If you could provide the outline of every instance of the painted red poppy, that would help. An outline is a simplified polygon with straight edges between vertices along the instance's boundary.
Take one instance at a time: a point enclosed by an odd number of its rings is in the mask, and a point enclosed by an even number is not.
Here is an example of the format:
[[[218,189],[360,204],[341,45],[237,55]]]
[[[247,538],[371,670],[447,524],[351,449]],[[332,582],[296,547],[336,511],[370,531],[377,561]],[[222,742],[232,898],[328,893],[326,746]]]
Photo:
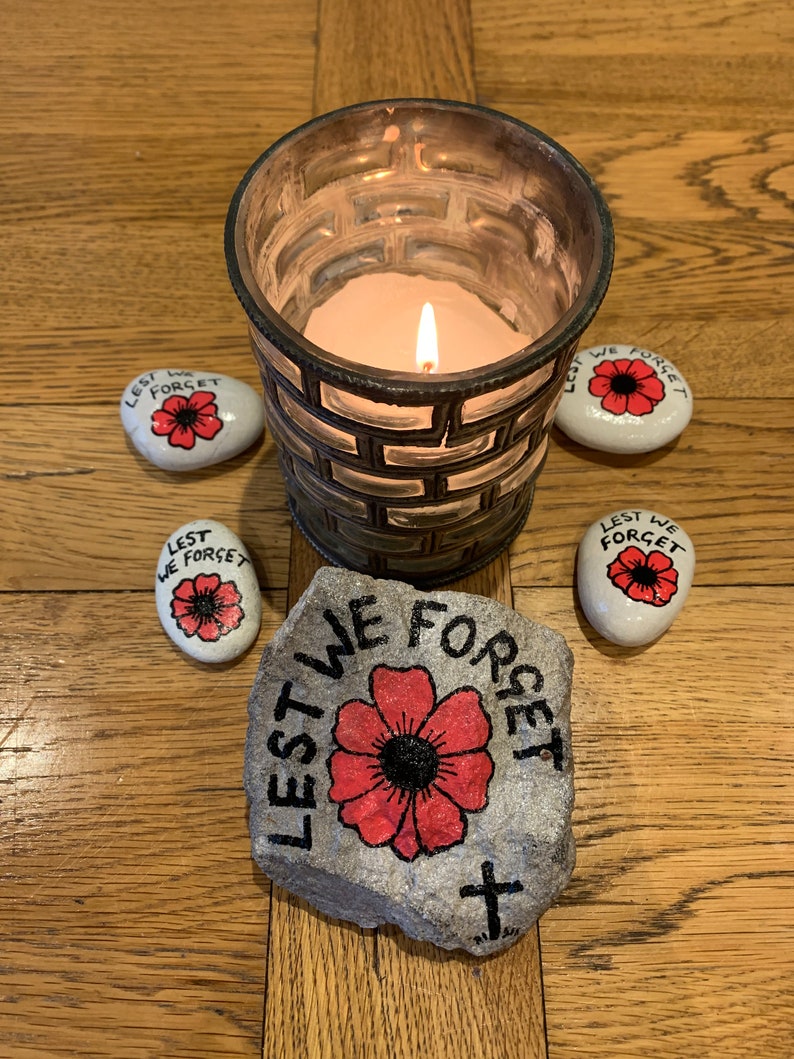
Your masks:
[[[611,582],[632,600],[659,607],[666,605],[677,591],[678,573],[669,557],[660,551],[652,550],[647,555],[640,549],[635,546],[629,546],[621,551],[615,560],[608,565],[607,574]]]
[[[170,446],[191,449],[195,446],[196,438],[211,440],[223,428],[223,422],[217,415],[216,395],[209,391],[196,391],[188,398],[181,395],[172,395],[166,399],[161,407],[152,413],[152,432],[159,436],[167,436]]]
[[[589,392],[594,396],[601,398],[601,405],[604,410],[617,416],[628,414],[640,417],[651,413],[665,395],[664,384],[654,369],[643,359],[622,359],[602,361],[596,367],[588,385]]]
[[[196,635],[201,641],[214,642],[239,627],[244,617],[244,611],[240,605],[242,597],[233,581],[223,581],[217,573],[197,575],[194,579],[185,578],[177,585],[172,594],[171,607],[172,616],[183,633],[188,637]]]
[[[370,702],[352,700],[339,707],[333,735],[339,748],[331,754],[328,764],[332,782],[328,797],[339,805],[339,820],[356,831],[367,846],[390,846],[400,859],[411,862],[420,854],[434,854],[464,841],[467,828],[466,813],[480,811],[487,805],[487,790],[495,766],[486,748],[491,735],[491,724],[476,688],[464,686],[437,703],[432,675],[421,666],[402,670],[378,665],[370,673]]]

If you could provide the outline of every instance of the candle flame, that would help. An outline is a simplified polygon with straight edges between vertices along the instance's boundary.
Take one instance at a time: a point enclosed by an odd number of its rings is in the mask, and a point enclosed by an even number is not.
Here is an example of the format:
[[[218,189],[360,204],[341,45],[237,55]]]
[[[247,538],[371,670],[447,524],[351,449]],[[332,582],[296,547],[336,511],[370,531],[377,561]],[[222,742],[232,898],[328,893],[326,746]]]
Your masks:
[[[431,303],[426,302],[422,309],[418,331],[416,350],[416,359],[417,369],[427,374],[437,371],[439,363],[437,332],[434,311]]]

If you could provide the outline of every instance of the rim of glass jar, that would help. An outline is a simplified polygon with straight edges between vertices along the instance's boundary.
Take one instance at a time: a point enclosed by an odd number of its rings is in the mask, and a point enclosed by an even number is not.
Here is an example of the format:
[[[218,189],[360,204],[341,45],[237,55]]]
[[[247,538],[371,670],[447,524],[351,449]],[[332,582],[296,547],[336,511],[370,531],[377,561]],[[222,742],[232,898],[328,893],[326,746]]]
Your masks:
[[[317,371],[346,388],[379,396],[390,395],[409,403],[429,403],[446,395],[474,395],[512,384],[551,361],[584,332],[598,310],[608,288],[614,260],[614,233],[611,215],[603,195],[586,169],[565,147],[540,130],[499,110],[460,101],[421,97],[400,97],[363,102],[339,108],[309,119],[272,143],[248,168],[231,197],[225,225],[224,248],[230,282],[250,321],[280,350],[298,365]],[[475,113],[512,125],[540,141],[570,167],[589,193],[601,231],[595,233],[595,252],[600,254],[575,300],[555,324],[532,343],[491,364],[453,373],[438,372],[431,375],[365,366],[336,355],[312,343],[288,323],[269,302],[255,280],[245,248],[246,201],[248,189],[269,158],[295,140],[344,115],[381,108],[434,108]]]

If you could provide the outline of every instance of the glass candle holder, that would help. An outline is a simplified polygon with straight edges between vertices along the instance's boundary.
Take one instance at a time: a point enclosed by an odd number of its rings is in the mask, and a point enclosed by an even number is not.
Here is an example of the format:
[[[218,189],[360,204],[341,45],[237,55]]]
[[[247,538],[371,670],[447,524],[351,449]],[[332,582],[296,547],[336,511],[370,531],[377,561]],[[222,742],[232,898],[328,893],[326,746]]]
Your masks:
[[[300,529],[327,560],[379,577],[394,577],[425,587],[442,584],[489,563],[516,536],[528,516],[535,483],[545,459],[551,424],[578,341],[606,294],[613,261],[613,231],[608,208],[589,174],[568,152],[538,130],[499,112],[454,101],[402,99],[358,104],[318,117],[276,141],[250,168],[233,194],[226,223],[225,248],[231,283],[247,315],[252,346],[262,377],[268,426],[276,442],[291,512]],[[459,346],[450,351],[446,371],[442,338],[437,371],[365,364],[313,343],[303,334],[312,313],[359,276],[396,274],[453,283],[516,333],[515,350],[506,355],[478,347],[478,366],[460,370]],[[387,319],[393,308],[387,292],[376,310]]]

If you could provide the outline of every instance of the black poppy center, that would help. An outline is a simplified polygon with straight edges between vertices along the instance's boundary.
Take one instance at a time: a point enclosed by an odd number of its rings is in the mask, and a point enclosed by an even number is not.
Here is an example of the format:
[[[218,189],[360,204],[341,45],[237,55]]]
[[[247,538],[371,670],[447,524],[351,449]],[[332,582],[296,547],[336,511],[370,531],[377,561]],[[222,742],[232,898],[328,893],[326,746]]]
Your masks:
[[[637,380],[632,376],[628,374],[615,374],[611,380],[611,388],[614,393],[621,395],[630,395],[636,391],[637,387]]]
[[[635,583],[643,587],[653,587],[657,581],[657,572],[647,565],[639,565],[634,567],[631,573],[632,579]]]
[[[414,735],[404,734],[395,736],[385,744],[379,755],[380,764],[385,778],[393,785],[409,791],[418,791],[427,787],[436,777],[439,767],[439,757],[433,746],[427,740]]]
[[[214,617],[220,608],[218,603],[213,593],[202,593],[195,595],[192,602],[194,615],[200,619],[208,619]]]
[[[177,424],[184,429],[192,428],[198,417],[197,410],[189,406],[185,406],[177,411],[173,416]]]

